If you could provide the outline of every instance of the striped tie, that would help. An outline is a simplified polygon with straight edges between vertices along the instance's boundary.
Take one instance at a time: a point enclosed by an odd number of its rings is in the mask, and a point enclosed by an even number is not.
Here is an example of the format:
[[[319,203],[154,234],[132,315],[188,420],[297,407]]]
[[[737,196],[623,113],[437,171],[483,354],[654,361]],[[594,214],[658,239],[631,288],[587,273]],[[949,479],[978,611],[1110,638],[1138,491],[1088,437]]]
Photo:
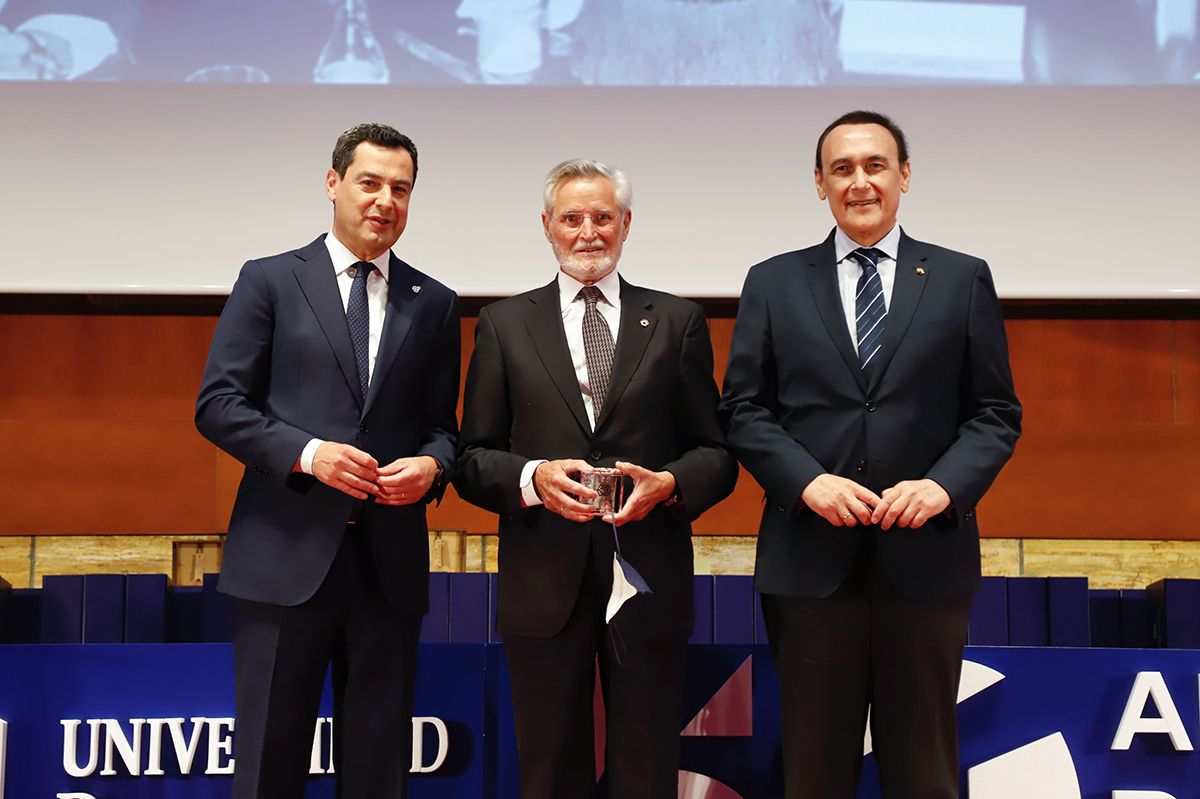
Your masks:
[[[578,294],[585,302],[585,310],[582,321],[582,330],[589,386],[592,398],[594,418],[598,421],[604,404],[611,375],[615,346],[611,330],[596,306],[603,294],[596,286],[585,286]]]
[[[881,347],[886,324],[887,311],[883,293],[882,283],[877,270],[877,264],[880,258],[886,257],[886,253],[874,248],[859,248],[849,254],[861,267],[863,271],[857,283],[855,304],[856,328],[860,365],[866,372],[872,360]]]

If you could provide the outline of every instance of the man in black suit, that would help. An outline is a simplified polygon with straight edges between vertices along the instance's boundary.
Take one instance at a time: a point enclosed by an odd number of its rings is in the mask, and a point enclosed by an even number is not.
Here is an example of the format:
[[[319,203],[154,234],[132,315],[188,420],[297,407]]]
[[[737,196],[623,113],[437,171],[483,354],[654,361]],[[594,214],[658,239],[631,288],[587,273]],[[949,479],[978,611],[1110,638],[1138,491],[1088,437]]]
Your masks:
[[[1010,456],[1019,433],[1021,410],[1013,388],[1002,316],[987,264],[976,258],[910,239],[895,223],[901,193],[908,191],[911,169],[904,134],[887,116],[858,110],[836,119],[818,140],[815,175],[818,196],[829,203],[838,226],[822,244],[773,258],[750,269],[741,298],[721,405],[722,420],[734,452],[767,492],[759,536],[756,579],[781,687],[786,797],[852,798],[856,792],[868,714],[884,797],[958,797],[956,697],[970,603],[980,577],[976,505]]]
[[[424,503],[441,495],[453,463],[460,356],[458,299],[451,290],[397,258],[390,249],[404,230],[418,163],[412,140],[385,125],[363,124],[341,134],[325,184],[334,208],[332,232],[297,250],[245,263],[217,325],[197,402],[197,429],[246,466],[230,522],[218,589],[232,597],[237,730],[234,799],[298,799],[303,796],[322,683],[331,662],[334,691],[334,761],[341,796],[403,797],[411,761],[411,710],[419,628],[428,603],[428,547]]]
[[[684,650],[693,620],[691,520],[731,492],[737,471],[718,425],[711,342],[702,310],[695,303],[627,283],[615,271],[631,221],[631,190],[624,172],[591,160],[558,164],[547,176],[542,220],[561,271],[550,284],[483,308],[478,322],[475,349],[468,372],[456,486],[462,498],[500,515],[498,630],[502,633],[510,671],[523,799],[592,797],[595,783],[592,701],[597,656],[605,698],[607,723],[606,769],[610,796],[626,799],[676,796]],[[596,494],[576,481],[582,469],[616,466],[633,484],[616,517],[597,518],[584,500]],[[654,592],[631,598],[607,626],[604,612],[614,581],[614,524],[620,528],[620,550]]]

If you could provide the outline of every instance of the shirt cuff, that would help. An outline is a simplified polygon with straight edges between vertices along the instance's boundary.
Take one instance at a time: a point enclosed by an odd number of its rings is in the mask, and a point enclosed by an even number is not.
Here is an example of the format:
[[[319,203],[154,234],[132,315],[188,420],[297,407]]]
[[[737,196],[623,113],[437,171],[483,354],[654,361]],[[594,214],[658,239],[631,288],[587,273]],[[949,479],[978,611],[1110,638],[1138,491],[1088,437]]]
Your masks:
[[[118,41],[109,23],[90,17],[67,14],[43,14],[27,20],[16,28],[18,32],[41,32],[59,37],[69,43],[71,54],[71,63],[65,66],[65,79],[72,80],[90,72],[118,52]]]
[[[300,456],[300,468],[303,473],[313,475],[313,461],[316,452],[320,445],[326,442],[322,439],[312,438],[305,446]]]
[[[537,467],[541,464],[546,462],[546,459],[529,460],[524,466],[521,473],[520,480],[521,503],[524,508],[532,507],[544,504],[536,492],[533,481],[533,475]]]

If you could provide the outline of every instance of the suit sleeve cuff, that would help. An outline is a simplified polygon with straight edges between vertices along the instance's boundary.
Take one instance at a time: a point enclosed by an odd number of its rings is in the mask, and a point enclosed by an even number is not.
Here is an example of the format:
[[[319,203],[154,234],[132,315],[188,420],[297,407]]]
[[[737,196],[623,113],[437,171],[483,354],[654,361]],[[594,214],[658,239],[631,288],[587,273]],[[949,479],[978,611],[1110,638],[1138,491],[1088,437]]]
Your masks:
[[[537,494],[533,482],[533,476],[536,469],[539,465],[547,461],[543,459],[529,460],[522,469],[519,486],[522,506],[526,508],[538,506],[544,504]]]

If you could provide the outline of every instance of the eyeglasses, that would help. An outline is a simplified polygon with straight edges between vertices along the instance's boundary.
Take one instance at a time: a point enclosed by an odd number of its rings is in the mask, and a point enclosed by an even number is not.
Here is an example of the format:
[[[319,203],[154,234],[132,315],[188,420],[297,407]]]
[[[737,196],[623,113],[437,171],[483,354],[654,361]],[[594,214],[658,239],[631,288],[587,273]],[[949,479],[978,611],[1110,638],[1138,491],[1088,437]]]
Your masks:
[[[604,230],[612,228],[616,223],[618,216],[614,212],[601,211],[593,214],[575,213],[565,213],[556,217],[556,222],[562,227],[573,230],[580,228],[585,219],[590,219],[594,228]]]

